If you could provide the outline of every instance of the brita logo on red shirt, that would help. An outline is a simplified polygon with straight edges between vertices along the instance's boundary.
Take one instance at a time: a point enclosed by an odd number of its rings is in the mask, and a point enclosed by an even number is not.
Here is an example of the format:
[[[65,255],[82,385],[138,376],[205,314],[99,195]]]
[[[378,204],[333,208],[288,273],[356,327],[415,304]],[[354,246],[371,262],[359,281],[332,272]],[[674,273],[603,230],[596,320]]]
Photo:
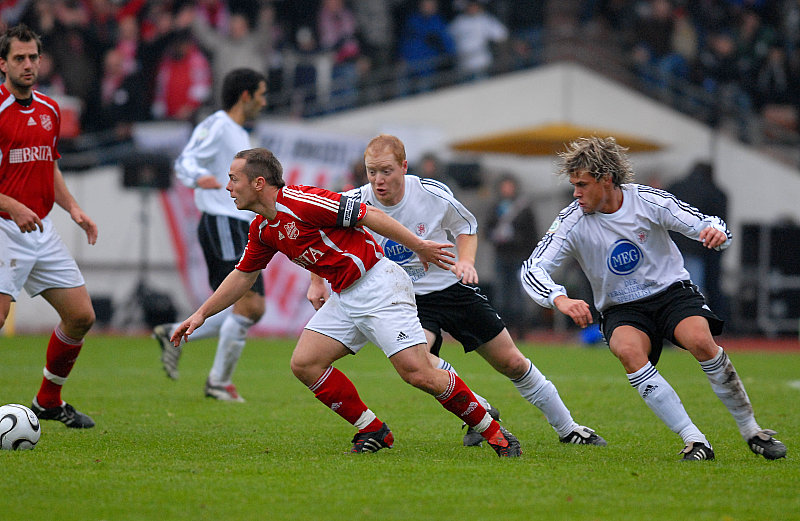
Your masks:
[[[9,152],[9,163],[13,164],[18,163],[24,163],[36,161],[53,161],[53,155],[51,146],[47,145],[41,145],[43,146],[23,147],[25,148],[11,149]]]

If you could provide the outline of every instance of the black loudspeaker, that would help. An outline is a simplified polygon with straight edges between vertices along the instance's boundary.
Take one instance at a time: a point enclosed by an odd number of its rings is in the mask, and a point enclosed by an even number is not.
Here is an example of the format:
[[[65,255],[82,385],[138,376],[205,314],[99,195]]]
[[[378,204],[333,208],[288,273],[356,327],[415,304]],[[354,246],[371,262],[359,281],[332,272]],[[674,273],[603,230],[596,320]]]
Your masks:
[[[741,238],[741,257],[742,265],[746,267],[758,267],[761,261],[760,254],[762,247],[767,247],[768,256],[766,260],[770,269],[775,269],[784,275],[800,275],[800,227],[789,225],[773,225],[743,224]],[[769,241],[769,245],[763,245],[761,241]]]
[[[167,156],[161,154],[145,153],[135,153],[123,161],[123,186],[127,188],[144,188],[167,189],[171,186],[172,163],[171,159]]]

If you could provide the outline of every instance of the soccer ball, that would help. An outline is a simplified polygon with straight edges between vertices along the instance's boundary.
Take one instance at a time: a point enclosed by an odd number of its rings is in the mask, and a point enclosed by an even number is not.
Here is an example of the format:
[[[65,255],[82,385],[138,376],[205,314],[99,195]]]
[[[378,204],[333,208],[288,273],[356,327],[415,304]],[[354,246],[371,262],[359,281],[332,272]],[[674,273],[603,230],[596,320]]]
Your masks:
[[[7,450],[26,450],[33,449],[39,441],[41,433],[39,420],[32,410],[22,405],[16,404],[8,404],[0,407],[0,449]]]

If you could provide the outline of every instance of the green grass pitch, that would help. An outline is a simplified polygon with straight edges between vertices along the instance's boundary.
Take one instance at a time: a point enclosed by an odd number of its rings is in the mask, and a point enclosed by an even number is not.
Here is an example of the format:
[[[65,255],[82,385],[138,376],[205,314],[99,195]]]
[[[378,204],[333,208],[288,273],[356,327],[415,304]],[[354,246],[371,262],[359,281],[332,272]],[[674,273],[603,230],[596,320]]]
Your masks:
[[[513,385],[475,354],[465,355],[456,345],[446,344],[442,353],[469,385],[501,410],[504,425],[522,441],[523,457],[501,461],[490,448],[464,448],[460,423],[431,397],[403,383],[380,351],[372,345],[336,364],[353,380],[367,405],[393,428],[395,447],[375,454],[347,455],[354,429],[319,402],[288,370],[293,340],[250,339],[235,375],[246,404],[222,403],[203,397],[203,386],[216,344],[209,340],[190,343],[184,351],[179,381],[169,381],[160,367],[158,346],[151,338],[90,335],[64,392],[64,398],[97,420],[97,428],[77,432],[54,422],[44,422],[42,438],[34,451],[0,451],[0,520],[37,520],[458,520],[481,519],[504,520],[800,520],[800,413],[800,353],[732,352],[731,359],[742,376],[762,427],[776,429],[789,450],[787,459],[771,462],[751,454],[696,362],[685,352],[666,350],[658,368],[680,395],[691,417],[715,446],[716,462],[679,463],[682,442],[657,419],[628,384],[621,366],[606,349],[522,344],[521,348],[556,386],[577,422],[593,427],[610,442],[607,448],[562,445],[539,411],[521,398]],[[38,336],[0,337],[0,402],[29,404],[40,383],[46,338]]]

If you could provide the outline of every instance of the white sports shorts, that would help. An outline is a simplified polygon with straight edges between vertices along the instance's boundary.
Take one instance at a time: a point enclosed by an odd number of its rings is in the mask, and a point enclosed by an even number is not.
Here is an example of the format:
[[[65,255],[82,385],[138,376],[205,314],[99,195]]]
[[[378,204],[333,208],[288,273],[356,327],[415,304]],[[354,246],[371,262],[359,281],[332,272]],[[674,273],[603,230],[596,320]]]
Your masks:
[[[0,293],[9,294],[15,301],[23,287],[32,298],[47,289],[58,288],[71,288],[85,285],[85,281],[74,259],[56,231],[50,217],[45,217],[42,221],[44,231],[22,233],[17,225],[11,220],[0,218]]]
[[[339,294],[334,293],[308,322],[305,328],[325,335],[338,341],[355,354],[370,340],[389,357],[404,349],[420,344],[426,344],[426,337],[418,319],[412,281],[401,267],[387,258],[383,258],[361,278]]]

